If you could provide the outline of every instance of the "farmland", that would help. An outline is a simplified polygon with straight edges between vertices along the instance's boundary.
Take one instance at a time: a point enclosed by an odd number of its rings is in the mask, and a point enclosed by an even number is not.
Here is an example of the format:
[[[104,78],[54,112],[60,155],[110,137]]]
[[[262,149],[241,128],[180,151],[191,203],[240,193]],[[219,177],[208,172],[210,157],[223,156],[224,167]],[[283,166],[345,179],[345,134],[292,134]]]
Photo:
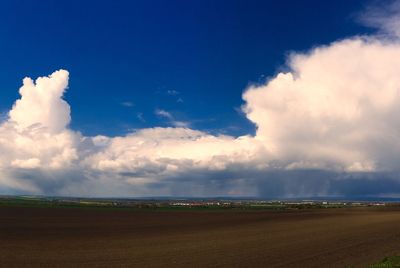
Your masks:
[[[0,264],[5,267],[109,267],[113,266],[140,267],[268,267],[363,267],[378,262],[387,256],[400,255],[400,208],[396,206],[372,207],[367,206],[353,207],[286,210],[265,210],[261,209],[247,210],[234,209],[194,210],[120,209],[87,207],[83,209],[78,207],[56,207],[18,205],[7,203],[0,206]]]

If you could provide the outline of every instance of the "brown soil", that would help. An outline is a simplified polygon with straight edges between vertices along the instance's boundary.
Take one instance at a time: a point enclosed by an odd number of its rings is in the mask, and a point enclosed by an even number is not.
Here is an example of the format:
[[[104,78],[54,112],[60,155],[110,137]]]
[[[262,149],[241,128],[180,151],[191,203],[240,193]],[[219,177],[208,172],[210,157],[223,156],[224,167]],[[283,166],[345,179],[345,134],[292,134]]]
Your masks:
[[[7,267],[336,267],[363,266],[377,261],[386,256],[400,254],[400,209],[387,209],[363,208],[345,209],[318,209],[306,211],[275,212],[271,211],[180,211],[162,212],[101,209],[33,208],[11,207],[0,207],[0,267]]]

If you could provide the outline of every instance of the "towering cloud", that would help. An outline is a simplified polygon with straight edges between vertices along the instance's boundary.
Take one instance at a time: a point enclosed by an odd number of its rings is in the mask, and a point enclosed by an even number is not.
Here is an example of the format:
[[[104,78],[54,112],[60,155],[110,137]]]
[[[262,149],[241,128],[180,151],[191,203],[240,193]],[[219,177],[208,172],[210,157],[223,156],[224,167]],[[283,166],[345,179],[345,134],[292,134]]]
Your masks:
[[[264,86],[250,88],[244,94],[245,108],[248,118],[258,126],[257,138],[263,141],[273,154],[274,158],[282,161],[288,168],[318,168],[351,171],[393,170],[397,168],[397,163],[400,158],[400,123],[399,119],[400,89],[400,60],[400,45],[396,43],[386,43],[372,38],[356,38],[334,43],[329,46],[317,48],[306,54],[292,55],[288,62],[291,72],[279,74]]]
[[[68,169],[78,157],[77,146],[80,139],[79,134],[71,131],[66,128],[70,120],[70,106],[61,98],[68,84],[68,71],[60,70],[47,77],[38,78],[35,83],[29,78],[25,78],[20,89],[21,98],[17,100],[10,112],[8,120],[0,124],[0,188],[10,188],[17,191],[21,189],[39,193],[43,191],[40,180],[46,180],[46,176],[51,176],[51,172]],[[34,177],[39,171],[47,173],[42,179]]]
[[[9,113],[10,121],[15,122],[17,127],[22,130],[36,125],[42,127],[46,128],[49,133],[58,133],[63,130],[70,123],[70,107],[62,98],[68,84],[68,72],[64,70],[60,70],[55,72],[48,77],[40,77],[35,82],[30,78],[25,78],[23,81],[23,85],[19,90],[21,97],[15,104]]]

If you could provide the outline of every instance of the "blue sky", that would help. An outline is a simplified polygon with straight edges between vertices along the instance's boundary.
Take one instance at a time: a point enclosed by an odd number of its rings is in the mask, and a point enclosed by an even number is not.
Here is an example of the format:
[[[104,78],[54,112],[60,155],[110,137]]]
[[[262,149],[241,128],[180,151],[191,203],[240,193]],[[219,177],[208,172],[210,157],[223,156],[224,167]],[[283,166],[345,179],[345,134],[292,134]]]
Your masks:
[[[168,120],[155,114],[156,108],[168,111],[177,120],[190,123],[190,127],[214,133],[224,133],[236,136],[255,132],[254,125],[236,110],[244,103],[241,96],[249,84],[261,83],[283,69],[287,54],[293,51],[305,51],[317,45],[324,44],[353,35],[366,33],[370,30],[357,23],[353,17],[366,5],[365,1],[339,1],[329,4],[324,1],[307,1],[3,1],[0,5],[0,80],[2,87],[0,94],[0,111],[8,111],[17,97],[22,78],[26,76],[37,77],[61,68],[69,70],[71,77],[69,89],[65,97],[73,109],[71,127],[87,135],[121,135],[138,128],[172,125]]]
[[[46,195],[136,197],[143,196],[248,196],[268,198],[342,197],[347,198],[400,197],[400,44],[400,1],[203,1],[1,1],[0,9],[0,194],[39,194]]]

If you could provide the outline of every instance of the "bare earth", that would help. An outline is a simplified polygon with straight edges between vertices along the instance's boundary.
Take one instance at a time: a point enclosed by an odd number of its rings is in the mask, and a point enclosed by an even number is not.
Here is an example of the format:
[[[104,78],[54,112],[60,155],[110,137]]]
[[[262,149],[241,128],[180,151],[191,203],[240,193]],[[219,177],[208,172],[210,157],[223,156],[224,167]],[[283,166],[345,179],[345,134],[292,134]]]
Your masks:
[[[351,266],[362,267],[380,260],[387,255],[400,255],[400,210],[393,208],[318,209],[306,211],[275,212],[271,211],[174,211],[167,212],[153,211],[138,211],[102,209],[0,207],[0,267],[7,267],[347,267]]]

